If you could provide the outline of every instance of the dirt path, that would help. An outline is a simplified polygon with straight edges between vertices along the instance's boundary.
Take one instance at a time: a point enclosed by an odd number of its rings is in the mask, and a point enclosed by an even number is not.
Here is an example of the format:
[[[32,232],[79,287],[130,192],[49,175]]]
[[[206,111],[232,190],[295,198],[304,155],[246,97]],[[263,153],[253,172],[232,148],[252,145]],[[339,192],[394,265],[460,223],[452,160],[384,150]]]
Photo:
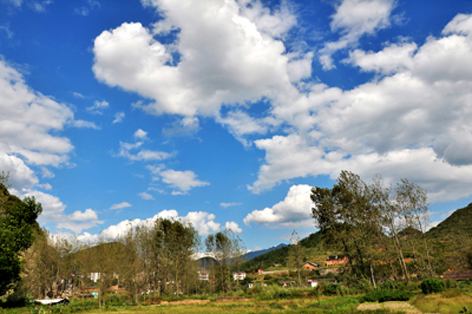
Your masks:
[[[404,311],[408,314],[422,314],[422,312],[410,304],[406,302],[396,301],[389,301],[391,302],[377,303],[363,303],[358,306],[358,310],[366,310],[387,309],[403,311]]]

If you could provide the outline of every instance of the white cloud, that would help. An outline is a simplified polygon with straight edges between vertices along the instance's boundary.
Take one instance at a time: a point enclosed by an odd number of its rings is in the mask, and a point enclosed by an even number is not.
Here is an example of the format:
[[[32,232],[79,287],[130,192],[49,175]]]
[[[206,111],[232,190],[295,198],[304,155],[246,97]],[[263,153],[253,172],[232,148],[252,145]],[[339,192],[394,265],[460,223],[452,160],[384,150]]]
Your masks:
[[[42,214],[38,218],[38,222],[41,224],[54,223],[58,229],[66,229],[78,233],[82,231],[96,226],[103,223],[103,221],[99,220],[96,212],[91,209],[87,209],[83,212],[77,211],[70,215],[64,214],[66,206],[58,197],[35,190],[25,190],[19,191],[15,189],[11,189],[12,194],[19,196],[21,198],[28,196],[34,196],[37,202],[41,203],[43,210]]]
[[[179,216],[179,213],[175,210],[163,210],[151,218],[143,219],[126,220],[114,225],[108,227],[99,234],[92,234],[85,232],[78,237],[80,241],[96,243],[101,238],[107,239],[109,240],[116,239],[125,234],[131,228],[144,225],[151,227],[158,218],[171,219],[177,219],[186,222],[191,223],[194,228],[196,229],[200,236],[205,236],[220,231],[221,224],[214,221],[216,217],[214,214],[200,211],[198,212],[190,212],[185,216]],[[239,226],[233,222],[229,222],[225,225],[234,227],[239,231]]]
[[[109,107],[109,103],[106,101],[94,101],[94,104],[91,106],[86,108],[86,110],[93,114],[95,114],[102,115],[104,110],[108,108]]]
[[[377,31],[389,27],[391,23],[391,14],[396,5],[396,0],[342,0],[336,7],[336,12],[332,16],[332,20],[330,25],[333,32],[339,32],[342,36],[336,41],[327,43],[324,48],[320,50],[321,55],[320,60],[324,69],[330,69],[335,67],[330,55],[338,50],[346,48],[355,43],[364,35],[374,35]]]
[[[289,190],[287,195],[284,200],[276,204],[270,208],[268,207],[262,210],[255,210],[248,214],[244,219],[244,224],[249,225],[250,223],[263,224],[267,226],[278,228],[299,228],[308,227],[313,225],[313,220],[310,216],[313,204],[310,198],[311,188],[309,185],[294,185]]]
[[[147,139],[147,134],[148,134],[147,132],[142,130],[143,129],[138,129],[134,134],[134,138],[138,140],[143,140]]]
[[[358,49],[351,53],[347,61],[365,71],[372,71],[381,75],[348,91],[329,87],[322,84],[313,85],[307,95],[299,95],[290,102],[277,104],[272,112],[277,118],[291,124],[294,128],[289,130],[287,135],[278,135],[271,138],[255,140],[255,145],[266,152],[265,163],[261,166],[257,179],[250,188],[257,193],[270,188],[281,181],[298,177],[325,175],[335,179],[343,169],[354,171],[366,179],[378,172],[394,181],[406,177],[428,189],[432,201],[457,199],[471,194],[465,187],[470,186],[472,166],[472,130],[470,123],[472,116],[472,39],[471,16],[459,15],[444,28],[443,36],[437,38],[431,37],[421,46],[411,42],[389,43],[379,52],[365,52]]]
[[[51,0],[47,0],[45,1],[34,1],[30,3],[31,8],[36,11],[39,12],[45,12],[47,6],[54,2]]]
[[[138,23],[125,23],[113,30],[103,32],[95,39],[94,46],[95,62],[93,68],[96,78],[111,86],[119,86],[127,90],[134,91],[145,97],[156,100],[147,106],[141,103],[137,106],[154,114],[170,113],[191,116],[199,114],[212,115],[218,112],[222,104],[231,104],[251,102],[290,86],[290,79],[306,77],[307,70],[297,71],[302,74],[289,76],[288,71],[289,56],[285,55],[285,48],[281,40],[275,38],[282,37],[297,21],[285,6],[272,11],[255,1],[246,2],[204,0],[190,3],[182,0],[155,0],[142,3],[156,8],[163,18],[151,31]],[[179,29],[175,43],[163,44],[156,40],[154,35],[166,34],[173,29]],[[177,53],[181,56],[178,65],[171,54]],[[306,59],[302,53],[297,59]],[[292,65],[291,73],[296,73]]]
[[[241,142],[245,147],[249,147],[251,143],[244,136],[255,134],[266,134],[270,128],[280,123],[271,117],[255,119],[250,116],[246,113],[239,110],[229,112],[224,116],[218,115],[216,119],[219,123],[227,127],[237,140]]]
[[[110,210],[114,210],[121,209],[129,207],[133,207],[132,206],[130,203],[126,202],[122,202],[122,203],[113,204],[110,208]]]
[[[154,200],[154,197],[150,194],[146,192],[143,192],[138,194],[142,199],[147,200]]]
[[[180,120],[173,122],[170,128],[163,128],[163,132],[165,135],[170,137],[174,136],[188,136],[190,137],[194,135],[198,132],[200,128],[199,119],[196,117],[185,117]]]
[[[242,204],[240,203],[235,202],[227,203],[223,203],[225,202],[221,203],[220,202],[220,206],[224,208],[227,208],[233,206],[238,206]]]
[[[52,134],[61,131],[65,125],[73,121],[73,113],[67,106],[56,102],[52,98],[31,90],[25,83],[20,73],[0,58],[0,152],[10,155],[14,154],[22,156],[28,164],[52,165],[56,166],[67,163],[68,158],[67,154],[73,149],[69,139]]]
[[[123,112],[117,112],[115,115],[115,120],[114,118],[113,123],[118,123],[122,122],[125,117],[125,113]]]
[[[93,122],[81,120],[75,120],[70,124],[73,126],[79,128],[89,128],[98,130],[101,128],[98,126]]]
[[[144,142],[128,143],[120,141],[120,150],[117,156],[123,157],[127,158],[132,161],[142,161],[161,160],[168,159],[174,155],[166,152],[155,151],[144,149],[140,149]],[[132,151],[138,151],[133,154]]]
[[[48,183],[44,184],[39,184],[37,185],[38,187],[43,189],[46,190],[51,190],[52,188],[52,186]]]
[[[225,229],[231,230],[232,232],[237,233],[242,233],[243,231],[236,222],[226,222],[225,225]]]
[[[86,16],[87,16],[91,13],[90,12],[101,7],[101,5],[98,1],[92,0],[87,0],[87,5],[85,6],[79,7],[74,9],[74,12],[79,15]]]
[[[210,183],[203,181],[198,180],[196,174],[190,170],[184,171],[178,171],[170,169],[166,170],[159,170],[157,173],[161,178],[162,181],[167,184],[175,190],[171,193],[174,195],[182,195],[187,194],[192,189],[196,187],[201,187],[209,185]]]
[[[77,221],[81,222],[91,220],[98,220],[98,216],[96,212],[91,209],[86,209],[84,212],[76,211],[67,218],[72,221]]]

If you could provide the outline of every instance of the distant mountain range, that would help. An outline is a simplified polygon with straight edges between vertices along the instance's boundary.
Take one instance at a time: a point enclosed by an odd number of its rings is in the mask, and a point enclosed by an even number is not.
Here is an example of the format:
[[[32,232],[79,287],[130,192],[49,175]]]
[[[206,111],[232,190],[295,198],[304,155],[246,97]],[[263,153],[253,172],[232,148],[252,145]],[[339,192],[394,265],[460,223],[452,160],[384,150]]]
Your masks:
[[[271,247],[270,248],[261,250],[248,252],[243,258],[244,260],[249,261],[253,259],[254,258],[272,251],[288,246],[287,244],[282,243],[278,245]]]

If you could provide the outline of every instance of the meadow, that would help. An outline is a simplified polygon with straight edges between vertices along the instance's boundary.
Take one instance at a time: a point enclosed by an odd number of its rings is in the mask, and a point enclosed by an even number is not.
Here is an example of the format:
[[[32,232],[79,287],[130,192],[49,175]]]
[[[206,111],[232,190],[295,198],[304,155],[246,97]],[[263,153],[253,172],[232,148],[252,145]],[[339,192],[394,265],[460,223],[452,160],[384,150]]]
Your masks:
[[[89,313],[93,314],[110,313],[116,314],[185,313],[318,313],[335,313],[339,314],[348,313],[406,313],[410,314],[433,313],[445,313],[465,314],[472,313],[472,282],[465,282],[460,284],[453,282],[442,282],[444,287],[443,291],[425,294],[421,289],[420,284],[413,284],[401,290],[385,290],[379,289],[366,293],[356,293],[356,289],[342,289],[338,285],[335,293],[331,295],[324,295],[330,289],[310,288],[283,288],[275,286],[261,287],[254,290],[247,289],[225,294],[215,294],[201,295],[197,298],[185,297],[169,297],[165,298],[145,297],[137,304],[129,300],[126,296],[110,295],[105,305],[100,308],[97,299],[71,299],[71,303],[66,305],[42,306],[33,303],[29,303],[19,307],[11,303],[3,302],[0,310],[0,314],[49,314]]]

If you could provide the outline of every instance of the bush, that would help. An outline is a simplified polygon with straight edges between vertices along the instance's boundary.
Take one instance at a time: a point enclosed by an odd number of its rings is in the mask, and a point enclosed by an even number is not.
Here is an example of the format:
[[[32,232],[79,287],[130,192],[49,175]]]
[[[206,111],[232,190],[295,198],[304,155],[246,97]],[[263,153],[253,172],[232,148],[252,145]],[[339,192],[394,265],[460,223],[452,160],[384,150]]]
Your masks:
[[[426,294],[437,293],[441,292],[445,290],[445,283],[436,279],[425,279],[421,284],[420,286],[423,293]]]
[[[339,285],[337,284],[329,283],[325,288],[323,292],[323,294],[329,296],[336,295]]]
[[[359,299],[361,303],[366,302],[376,302],[399,301],[407,301],[415,294],[413,293],[408,291],[400,290],[390,290],[386,291],[377,291],[369,293]]]

